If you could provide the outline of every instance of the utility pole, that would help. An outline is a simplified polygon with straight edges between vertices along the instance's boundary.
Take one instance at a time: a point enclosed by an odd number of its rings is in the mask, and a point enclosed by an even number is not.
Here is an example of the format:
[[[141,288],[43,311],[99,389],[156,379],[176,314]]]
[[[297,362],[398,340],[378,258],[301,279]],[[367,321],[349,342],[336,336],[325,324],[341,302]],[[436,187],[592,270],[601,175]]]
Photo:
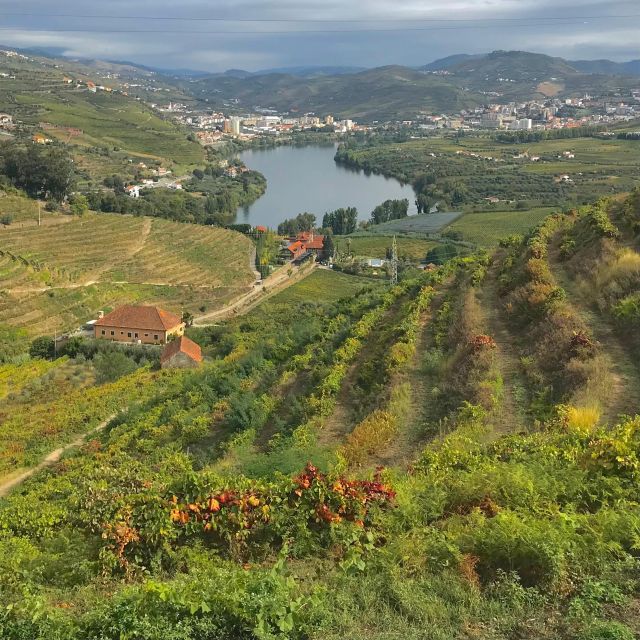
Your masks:
[[[391,275],[390,273],[391,281],[391,285],[393,286],[397,285],[398,281],[398,261],[397,242],[396,237],[394,234],[392,244],[391,269]]]
[[[38,226],[41,226],[41,203],[39,199],[37,199],[38,207]]]

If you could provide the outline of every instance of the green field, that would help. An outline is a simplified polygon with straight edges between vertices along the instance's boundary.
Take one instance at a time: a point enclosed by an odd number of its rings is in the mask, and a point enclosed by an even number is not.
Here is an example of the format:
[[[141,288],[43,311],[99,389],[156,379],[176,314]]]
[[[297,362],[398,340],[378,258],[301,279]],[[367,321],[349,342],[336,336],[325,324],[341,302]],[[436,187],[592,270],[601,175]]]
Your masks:
[[[457,137],[445,135],[398,143],[392,142],[367,146],[349,145],[347,164],[393,177],[403,182],[414,184],[427,173],[436,177],[434,199],[449,198],[452,209],[487,207],[487,198],[498,198],[504,203],[497,205],[504,209],[507,202],[524,201],[531,206],[559,206],[584,204],[604,195],[630,191],[640,183],[637,168],[640,163],[640,141],[588,137],[548,140],[529,143],[508,144],[492,139],[490,135],[475,133]],[[571,182],[559,183],[557,177],[567,174]],[[565,158],[564,152],[571,152],[575,158]]]
[[[443,232],[453,231],[462,233],[462,240],[486,248],[495,247],[500,239],[513,234],[524,234],[539,223],[548,215],[555,210],[551,208],[538,208],[527,211],[504,211],[473,213],[466,214],[445,228]]]
[[[451,223],[462,214],[455,212],[449,212],[445,213],[438,213],[415,215],[371,226],[367,228],[366,234],[380,234],[384,235],[393,234],[425,234],[437,232],[446,225]]]
[[[387,250],[391,248],[392,242],[392,236],[374,235],[369,236],[361,235],[344,237],[337,236],[333,239],[338,253],[346,253],[349,249],[353,255],[363,257],[384,259],[387,255]],[[398,255],[401,259],[405,257],[413,261],[423,260],[427,252],[439,243],[417,237],[399,236],[397,239]]]
[[[0,231],[0,322],[26,328],[32,333],[43,333],[70,329],[95,316],[96,311],[126,303],[144,303],[164,305],[177,313],[184,309],[195,313],[202,307],[212,310],[244,292],[255,278],[250,264],[253,247],[251,242],[240,234],[219,228],[190,225],[162,220],[111,214],[88,214],[63,224],[39,227],[9,228]]]
[[[273,297],[259,309],[268,311],[270,305],[288,305],[309,302],[326,302],[330,303],[353,295],[364,287],[374,284],[370,279],[345,274],[327,269],[318,269],[306,278]]]

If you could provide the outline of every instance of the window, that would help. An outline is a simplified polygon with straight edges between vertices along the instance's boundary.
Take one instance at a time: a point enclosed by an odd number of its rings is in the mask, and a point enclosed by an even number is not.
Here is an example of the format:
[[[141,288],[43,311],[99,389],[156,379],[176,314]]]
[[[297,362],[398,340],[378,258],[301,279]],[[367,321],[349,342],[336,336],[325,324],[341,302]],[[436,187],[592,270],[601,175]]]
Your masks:
[[[102,330],[101,333],[103,335],[105,335],[105,330]]]
[[[159,337],[156,333],[154,336],[155,341],[156,340],[160,339],[159,338]]]
[[[115,331],[111,330],[113,331],[110,331],[110,335],[113,336],[115,335]]]
[[[132,336],[131,331],[130,333],[129,331],[127,335],[130,339]]]
[[[138,338],[139,337],[137,331],[134,335],[135,338]]]
[[[150,335],[147,333],[144,334],[146,338],[147,337]]]

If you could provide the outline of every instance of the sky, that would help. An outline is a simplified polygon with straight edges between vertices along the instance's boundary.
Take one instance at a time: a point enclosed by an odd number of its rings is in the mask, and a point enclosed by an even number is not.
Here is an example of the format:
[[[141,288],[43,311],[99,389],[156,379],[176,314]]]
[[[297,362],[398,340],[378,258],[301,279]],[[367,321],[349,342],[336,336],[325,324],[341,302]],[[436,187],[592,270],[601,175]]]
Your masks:
[[[608,58],[618,61],[640,58],[640,0],[363,0],[346,4],[343,0],[117,0],[99,2],[95,0],[1,0],[0,5],[0,44],[15,47],[54,47],[70,57],[129,61],[165,69],[190,69],[215,72],[233,68],[253,71],[277,67],[329,65],[371,67],[393,64],[418,66],[455,53],[483,53],[498,49],[532,51],[574,59]]]

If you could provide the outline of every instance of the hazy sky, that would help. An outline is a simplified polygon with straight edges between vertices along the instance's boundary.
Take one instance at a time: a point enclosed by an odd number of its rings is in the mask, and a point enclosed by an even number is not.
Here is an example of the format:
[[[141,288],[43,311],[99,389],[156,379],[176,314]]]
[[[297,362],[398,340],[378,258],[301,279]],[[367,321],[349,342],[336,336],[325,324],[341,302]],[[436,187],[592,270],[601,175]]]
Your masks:
[[[419,65],[453,53],[477,53],[500,49],[522,49],[571,58],[608,58],[621,61],[640,57],[640,0],[407,0],[363,0],[346,4],[343,0],[117,0],[98,2],[94,0],[2,0],[0,7],[0,44],[19,47],[41,46],[62,48],[66,55],[131,61],[167,68],[186,68],[216,71],[234,68],[253,70],[284,66],[315,65],[379,66],[389,64]]]

